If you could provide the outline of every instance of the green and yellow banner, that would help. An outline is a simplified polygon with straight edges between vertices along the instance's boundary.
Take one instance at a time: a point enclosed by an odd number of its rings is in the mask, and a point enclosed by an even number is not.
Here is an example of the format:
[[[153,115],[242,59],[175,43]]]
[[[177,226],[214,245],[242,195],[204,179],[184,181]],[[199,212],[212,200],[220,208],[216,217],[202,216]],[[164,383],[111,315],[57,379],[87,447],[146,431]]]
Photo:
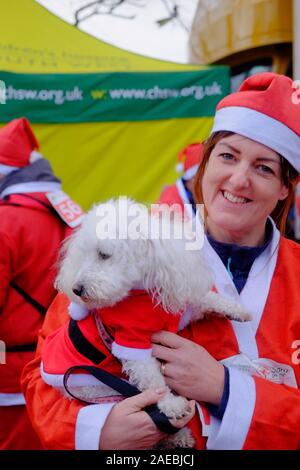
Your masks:
[[[10,121],[18,113],[25,114],[32,123],[51,123],[137,121],[190,117],[213,116],[218,101],[229,92],[229,84],[227,70],[224,66],[200,71],[168,72],[148,72],[81,74],[19,74],[4,72],[0,72],[0,79],[5,85],[6,104],[0,108],[0,121]]]
[[[98,40],[59,19],[33,0],[10,0],[2,5],[0,19],[0,75],[1,91],[0,118],[2,125],[14,118],[26,116],[31,122],[40,144],[40,151],[51,162],[55,172],[62,180],[64,190],[86,210],[92,203],[121,195],[127,195],[143,202],[154,202],[164,186],[173,182],[178,176],[175,171],[178,152],[189,143],[203,141],[209,134],[216,105],[229,91],[229,69],[225,67],[191,66],[156,60],[127,52]]]

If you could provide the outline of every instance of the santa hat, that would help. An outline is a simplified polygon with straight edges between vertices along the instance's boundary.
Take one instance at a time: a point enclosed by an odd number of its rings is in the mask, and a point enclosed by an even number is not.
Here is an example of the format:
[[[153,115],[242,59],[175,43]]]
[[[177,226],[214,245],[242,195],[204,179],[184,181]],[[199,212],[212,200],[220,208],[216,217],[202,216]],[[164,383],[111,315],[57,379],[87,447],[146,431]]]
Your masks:
[[[217,108],[212,133],[219,131],[231,131],[263,144],[283,156],[300,173],[300,101],[297,97],[297,87],[291,79],[283,75],[268,72],[254,75],[244,81],[237,92],[229,95],[219,102]]]
[[[0,173],[7,175],[8,174],[13,171],[26,166],[32,163],[43,156],[36,151],[39,147],[38,142],[33,132],[27,119],[23,118],[19,118],[12,121],[0,130]]]
[[[203,155],[203,145],[200,143],[192,143],[179,152],[178,157],[179,162],[176,166],[176,170],[179,174],[179,172],[184,172],[182,177],[184,180],[188,180],[194,177],[197,171]]]

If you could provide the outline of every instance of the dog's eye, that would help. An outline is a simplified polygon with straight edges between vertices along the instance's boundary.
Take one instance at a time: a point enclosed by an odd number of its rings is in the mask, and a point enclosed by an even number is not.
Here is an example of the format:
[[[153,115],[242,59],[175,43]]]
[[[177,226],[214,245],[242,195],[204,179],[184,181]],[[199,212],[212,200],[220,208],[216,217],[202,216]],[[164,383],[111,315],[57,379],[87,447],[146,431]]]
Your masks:
[[[100,259],[105,260],[109,259],[111,256],[111,255],[106,254],[100,251],[98,251],[98,255]]]

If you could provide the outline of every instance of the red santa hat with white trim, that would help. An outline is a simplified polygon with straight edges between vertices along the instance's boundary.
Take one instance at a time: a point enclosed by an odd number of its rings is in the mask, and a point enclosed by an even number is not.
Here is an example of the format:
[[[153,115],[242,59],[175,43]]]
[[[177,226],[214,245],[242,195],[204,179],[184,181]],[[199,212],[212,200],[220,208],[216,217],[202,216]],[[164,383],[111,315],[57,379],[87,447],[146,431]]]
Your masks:
[[[184,180],[188,180],[194,177],[197,171],[203,156],[203,145],[200,143],[192,143],[187,146],[179,152],[178,157],[179,162],[176,166],[176,170],[179,174],[179,172],[184,172],[182,177]]]
[[[39,148],[39,144],[27,119],[23,117],[18,119],[13,120],[1,129],[0,130],[0,174],[7,174],[26,166],[43,157],[36,150]]]
[[[251,76],[244,81],[237,92],[229,95],[219,102],[217,108],[212,133],[219,131],[231,131],[265,145],[284,157],[300,173],[300,100],[298,96],[297,85],[289,78],[283,75],[268,72]]]

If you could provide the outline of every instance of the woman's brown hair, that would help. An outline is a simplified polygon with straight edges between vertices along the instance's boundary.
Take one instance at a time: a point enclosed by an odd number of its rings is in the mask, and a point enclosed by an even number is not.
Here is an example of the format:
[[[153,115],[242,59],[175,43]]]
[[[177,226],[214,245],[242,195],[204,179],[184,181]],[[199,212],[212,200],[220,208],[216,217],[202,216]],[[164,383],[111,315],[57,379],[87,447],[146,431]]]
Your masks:
[[[281,165],[281,176],[283,184],[288,188],[288,196],[283,200],[279,200],[275,208],[271,214],[271,216],[280,232],[284,235],[285,231],[286,223],[289,210],[294,200],[294,192],[298,177],[298,173],[290,164],[287,160],[280,155]],[[220,140],[233,134],[232,132],[226,131],[220,131],[211,135],[204,144],[203,153],[203,158],[195,177],[194,190],[195,200],[197,204],[203,204],[202,182],[206,167],[212,151],[216,145]]]

